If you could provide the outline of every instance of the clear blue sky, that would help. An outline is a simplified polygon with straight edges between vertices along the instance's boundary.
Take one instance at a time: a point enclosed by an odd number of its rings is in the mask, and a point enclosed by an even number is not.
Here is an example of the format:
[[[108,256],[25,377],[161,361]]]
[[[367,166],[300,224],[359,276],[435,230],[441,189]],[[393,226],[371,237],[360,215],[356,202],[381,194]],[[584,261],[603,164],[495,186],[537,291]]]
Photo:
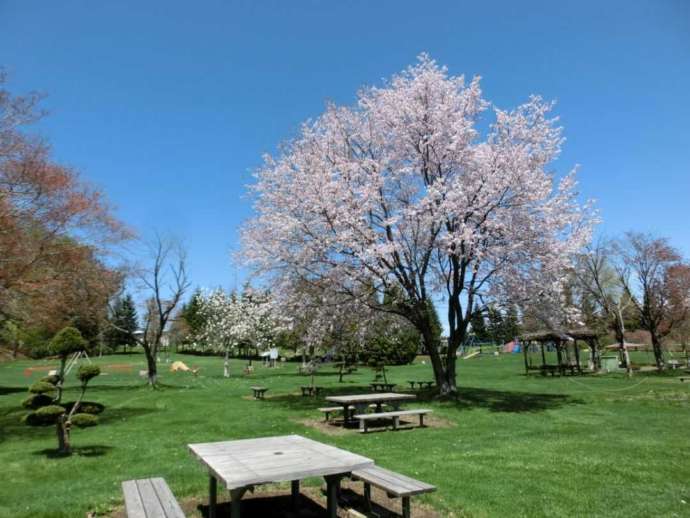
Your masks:
[[[501,108],[513,107],[534,92],[556,101],[568,141],[556,168],[562,172],[579,163],[582,196],[596,198],[604,220],[601,230],[610,236],[631,228],[665,235],[690,256],[690,0],[537,2],[269,1],[202,1],[158,0],[78,1],[0,0],[0,62],[10,74],[10,87],[17,93],[35,89],[49,94],[44,105],[51,113],[37,128],[52,142],[56,158],[79,169],[84,176],[107,192],[120,217],[145,236],[156,230],[178,234],[188,245],[194,284],[233,286],[235,275],[229,253],[237,244],[237,227],[251,212],[243,191],[262,154],[293,134],[301,121],[319,114],[326,100],[351,104],[360,85],[376,84],[414,62],[416,55],[425,50],[454,74],[482,75],[485,96]]]

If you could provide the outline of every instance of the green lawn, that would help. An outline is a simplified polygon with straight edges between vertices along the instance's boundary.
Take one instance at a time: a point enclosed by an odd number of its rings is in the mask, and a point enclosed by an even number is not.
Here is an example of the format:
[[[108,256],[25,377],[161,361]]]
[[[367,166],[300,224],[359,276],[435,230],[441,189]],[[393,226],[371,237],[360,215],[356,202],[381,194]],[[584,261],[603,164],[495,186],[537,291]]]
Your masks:
[[[99,427],[74,431],[72,439],[78,453],[69,458],[52,458],[56,442],[53,428],[30,428],[19,422],[27,386],[45,373],[25,371],[30,367],[52,366],[54,362],[28,361],[0,364],[0,517],[83,516],[89,511],[105,513],[121,505],[121,480],[158,475],[166,478],[177,497],[205,496],[208,481],[200,465],[186,452],[186,443],[297,433],[368,456],[381,465],[439,486],[438,492],[419,498],[446,516],[690,516],[690,383],[680,383],[674,375],[639,375],[631,380],[619,375],[556,378],[524,377],[519,354],[459,361],[458,367],[461,396],[457,402],[425,401],[444,425],[398,432],[326,434],[301,422],[320,418],[316,409],[322,402],[296,395],[307,379],[297,374],[297,364],[284,364],[275,370],[258,366],[251,378],[238,375],[245,362],[233,361],[234,377],[222,378],[222,358],[176,357],[202,369],[197,378],[186,372],[172,374],[161,364],[161,390],[148,389],[137,374],[145,363],[142,355],[114,355],[99,360],[106,373],[95,380],[87,398],[107,405]],[[329,394],[365,391],[373,376],[369,369],[363,368],[340,384],[335,370],[323,369],[316,378]],[[419,364],[389,369],[389,379],[407,387],[407,379],[431,379],[430,365]],[[248,400],[249,386],[259,383],[270,387],[266,401]],[[66,395],[67,401],[77,395],[75,386]]]

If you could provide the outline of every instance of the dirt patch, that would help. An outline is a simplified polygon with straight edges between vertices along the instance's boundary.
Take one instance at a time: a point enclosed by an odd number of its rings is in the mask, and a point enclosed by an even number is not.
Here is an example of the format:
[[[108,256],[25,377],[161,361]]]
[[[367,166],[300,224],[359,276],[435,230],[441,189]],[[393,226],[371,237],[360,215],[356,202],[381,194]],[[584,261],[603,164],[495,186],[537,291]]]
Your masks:
[[[325,483],[321,488],[313,487],[302,487],[297,510],[292,510],[289,490],[276,485],[271,485],[256,489],[255,493],[247,493],[242,500],[242,516],[259,518],[323,518],[326,510]],[[372,487],[372,510],[367,509],[363,496],[361,483],[344,480],[341,485],[338,517],[343,518],[350,518],[349,508],[371,518],[388,518],[399,517],[402,512],[400,499],[389,499],[385,492]],[[196,518],[208,516],[207,498],[191,497],[180,500],[180,504],[186,516]],[[440,518],[442,515],[429,507],[418,503],[412,497],[412,515],[418,518]],[[218,516],[230,516],[230,505],[225,493],[219,490]],[[120,508],[108,515],[111,518],[126,518],[124,509]]]

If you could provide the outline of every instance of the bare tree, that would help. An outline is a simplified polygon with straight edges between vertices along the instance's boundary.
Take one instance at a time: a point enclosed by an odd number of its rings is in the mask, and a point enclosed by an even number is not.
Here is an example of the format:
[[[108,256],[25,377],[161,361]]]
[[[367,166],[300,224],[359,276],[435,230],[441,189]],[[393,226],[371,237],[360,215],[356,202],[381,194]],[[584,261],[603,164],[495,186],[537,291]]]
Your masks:
[[[632,375],[632,366],[628,351],[625,345],[625,321],[624,314],[626,310],[632,303],[632,299],[629,295],[622,280],[629,277],[627,265],[616,261],[615,247],[612,242],[607,240],[601,240],[589,246],[586,252],[579,257],[578,264],[575,273],[580,289],[591,297],[602,314],[606,317],[614,331],[620,353],[624,359],[628,375]]]
[[[190,285],[187,274],[186,259],[186,251],[179,242],[171,239],[164,239],[157,235],[151,246],[151,267],[140,272],[140,279],[148,295],[143,325],[143,333],[138,340],[144,350],[147,362],[148,380],[150,385],[155,386],[157,382],[157,356],[165,330],[175,309],[180,303],[185,293],[189,289]]]
[[[658,238],[648,234],[629,232],[620,247],[620,252],[625,269],[620,278],[639,315],[641,327],[650,333],[656,364],[659,369],[664,368],[664,359],[662,341],[686,316],[688,311],[687,283],[689,266],[682,262],[681,256],[677,249],[671,246],[666,238]],[[680,295],[685,288],[685,295]]]

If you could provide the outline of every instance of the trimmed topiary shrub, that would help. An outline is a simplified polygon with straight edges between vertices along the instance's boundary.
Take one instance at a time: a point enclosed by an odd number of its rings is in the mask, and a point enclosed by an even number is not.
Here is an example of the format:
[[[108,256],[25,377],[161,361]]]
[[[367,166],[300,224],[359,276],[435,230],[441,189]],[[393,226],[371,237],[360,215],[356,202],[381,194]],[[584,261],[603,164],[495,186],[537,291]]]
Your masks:
[[[40,380],[38,381],[49,383],[53,385],[56,385],[59,381],[59,377],[56,373],[52,375],[48,375],[44,377],[40,378]]]
[[[86,349],[88,344],[79,331],[73,327],[65,327],[55,335],[49,344],[48,349],[51,354],[62,357],[66,357],[76,352]]]
[[[97,415],[103,412],[105,407],[102,403],[84,401],[80,403],[78,410],[79,413],[84,413],[93,415]],[[65,408],[67,412],[71,412],[76,402],[71,402],[60,404]]]
[[[100,367],[90,364],[92,365],[80,365],[77,372],[77,376],[80,381],[84,384],[88,383],[92,379],[97,376],[101,373]]]
[[[104,406],[98,403],[82,401],[90,381],[101,373],[100,368],[95,365],[81,365],[76,372],[81,384],[81,392],[77,401],[68,403],[63,405],[59,404],[59,397],[64,379],[64,360],[65,356],[61,356],[61,373],[58,377],[57,387],[47,381],[39,381],[33,384],[29,390],[33,394],[23,401],[24,408],[36,409],[22,419],[26,424],[32,426],[43,426],[52,424],[56,426],[58,441],[58,451],[68,456],[71,452],[70,433],[73,425],[82,428],[95,426],[99,423],[96,414],[103,412]],[[58,334],[52,344],[57,352],[74,351],[75,344],[85,344],[78,331],[72,332],[68,327]],[[48,396],[58,389],[58,398]]]
[[[43,381],[37,381],[29,387],[29,392],[33,394],[48,394],[56,391],[56,386],[50,383]]]
[[[52,404],[53,398],[46,394],[33,394],[28,397],[22,401],[22,407],[29,409],[36,409],[47,406]]]
[[[88,342],[82,336],[79,330],[73,327],[65,327],[54,336],[48,345],[48,349],[51,354],[59,356],[60,360],[60,366],[58,376],[58,381],[57,385],[58,391],[56,401],[60,402],[62,394],[62,389],[64,382],[66,362],[68,357],[73,354],[87,349]]]
[[[37,420],[43,424],[54,424],[66,413],[65,408],[59,405],[49,405],[37,409],[34,413],[36,416]]]
[[[83,428],[95,426],[98,424],[98,417],[94,415],[87,413],[77,413],[72,416],[70,420],[71,424],[80,428]]]

